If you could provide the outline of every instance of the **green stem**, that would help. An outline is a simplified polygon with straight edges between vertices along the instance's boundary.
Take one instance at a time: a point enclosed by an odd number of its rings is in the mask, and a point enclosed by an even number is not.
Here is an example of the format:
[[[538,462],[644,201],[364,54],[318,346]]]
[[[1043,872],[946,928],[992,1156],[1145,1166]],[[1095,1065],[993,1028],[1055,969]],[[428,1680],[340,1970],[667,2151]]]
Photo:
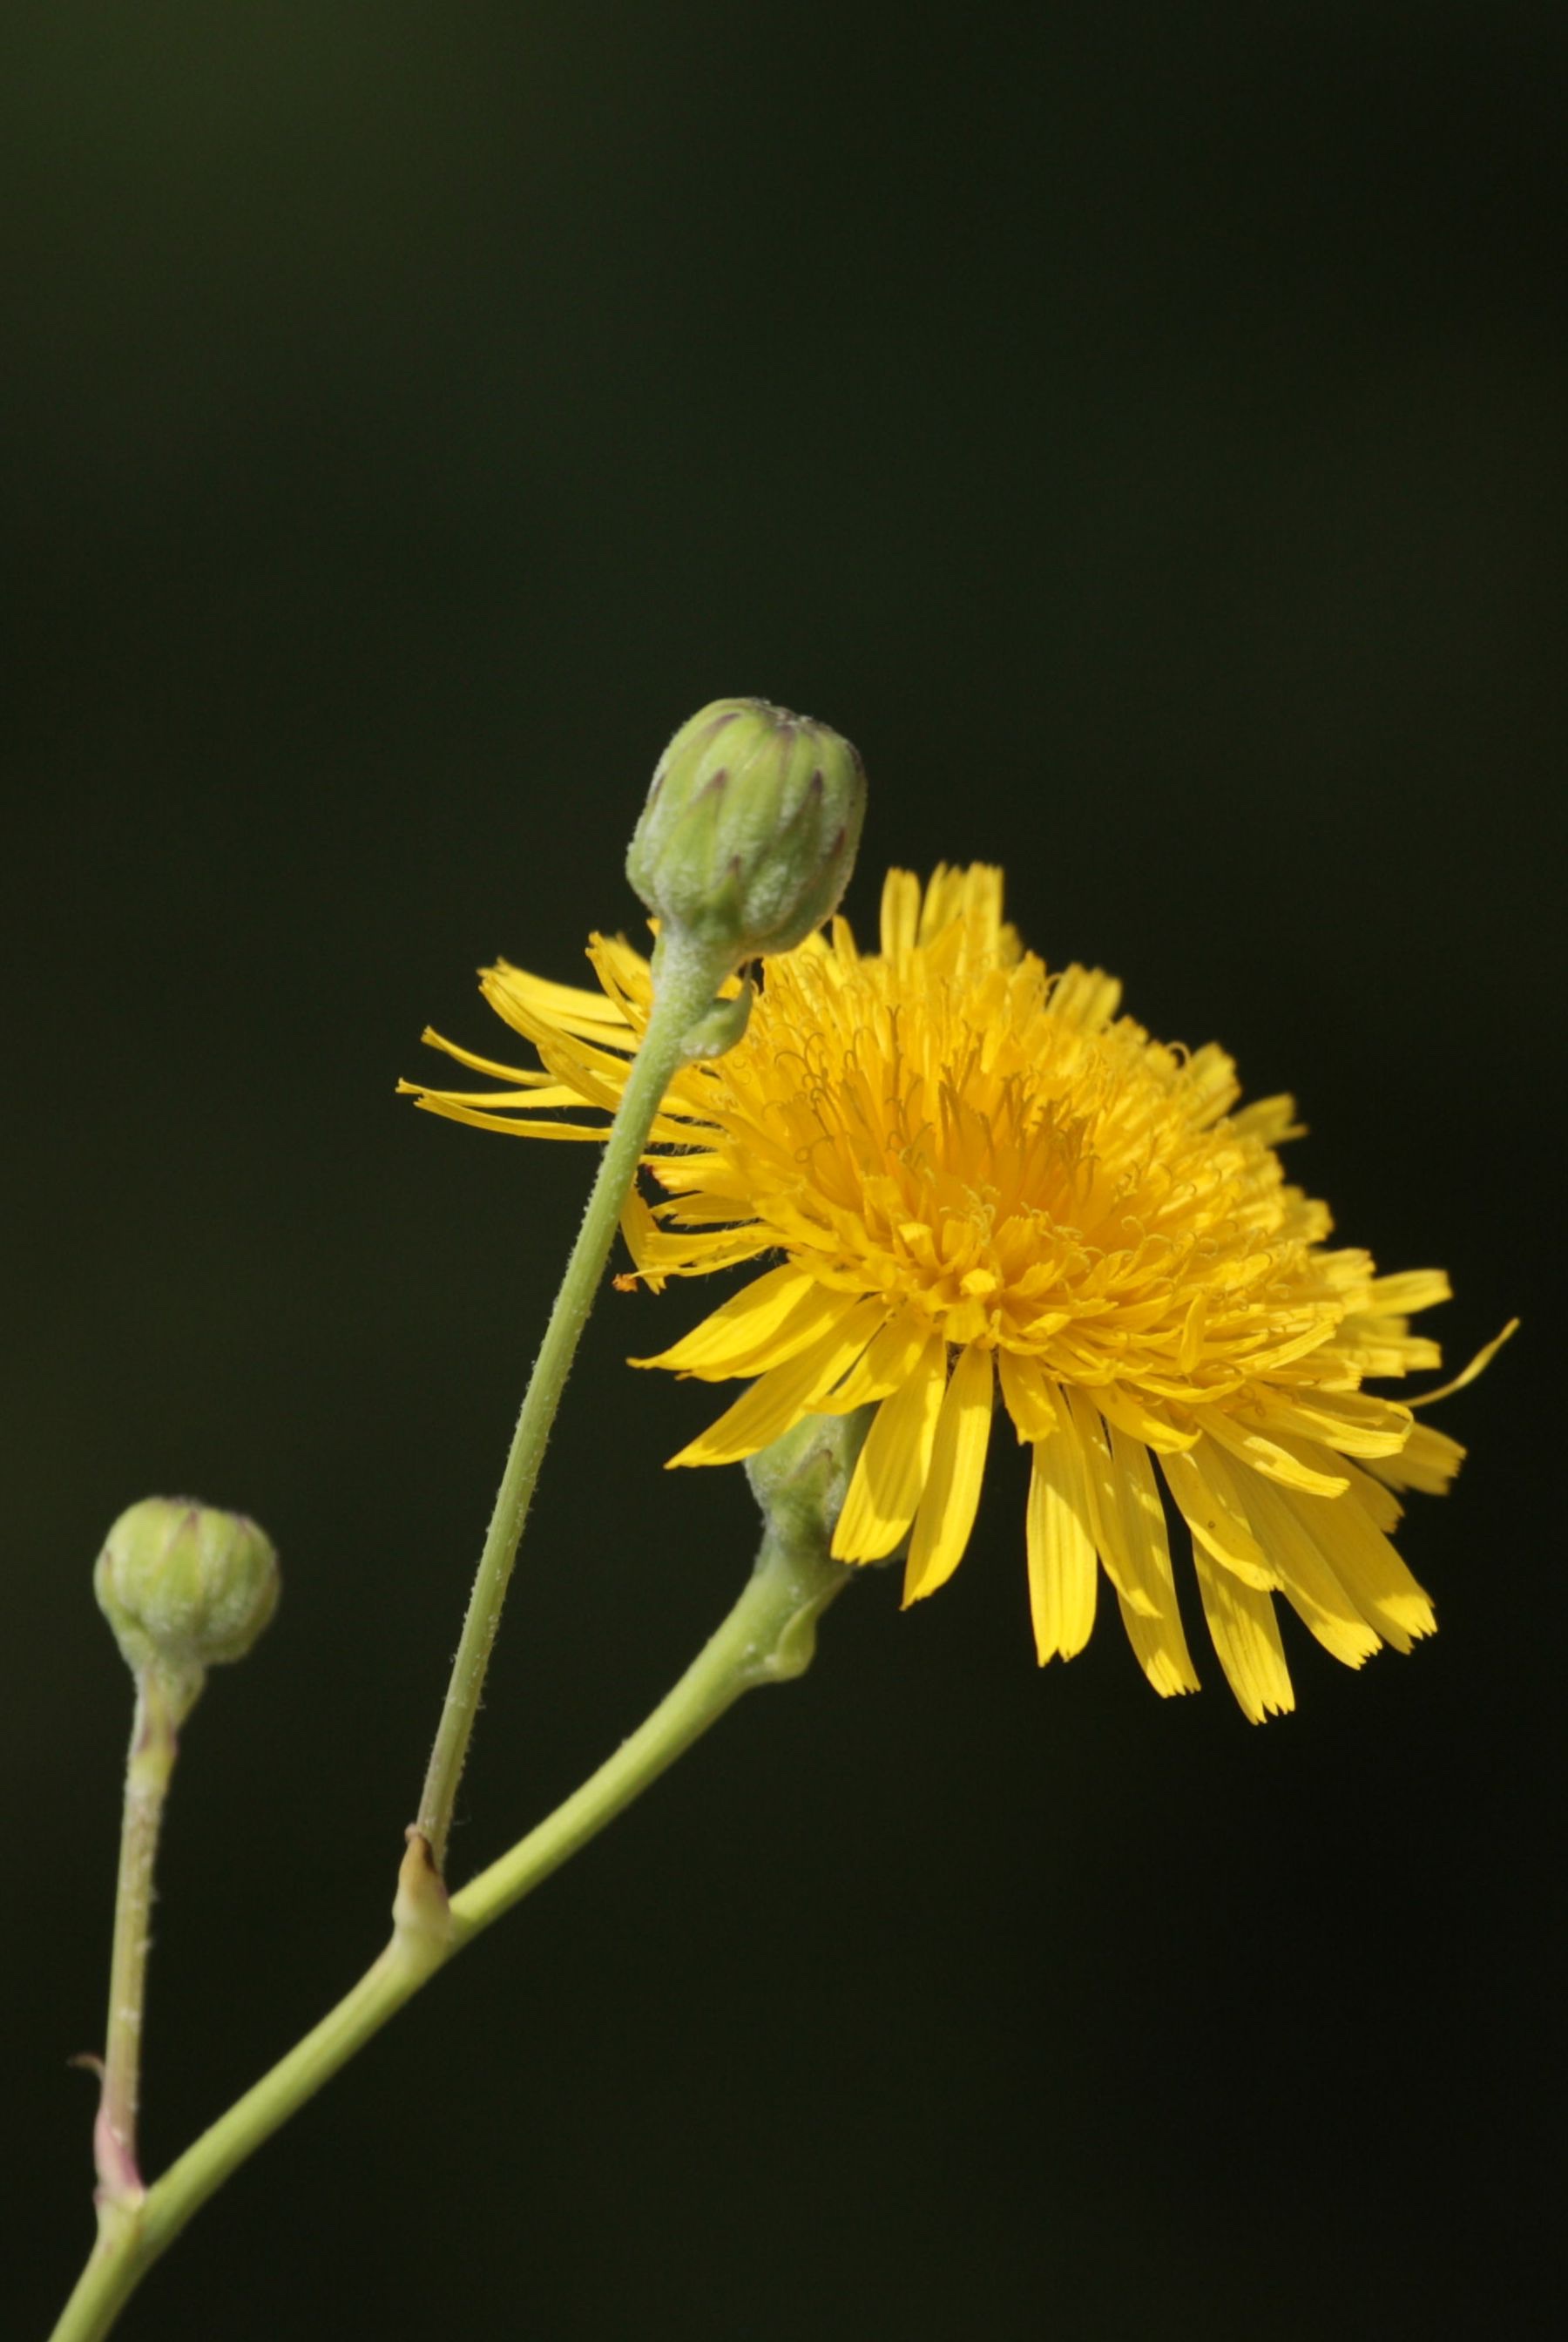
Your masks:
[[[802,1674],[813,1656],[816,1619],[854,1573],[828,1558],[824,1535],[784,1536],[772,1527],[765,1533],[754,1571],[734,1607],[680,1680],[644,1722],[570,1798],[446,1905],[420,1834],[413,1833],[401,1876],[392,1940],[370,1969],[318,2026],[209,2128],[124,2216],[90,2260],[55,2329],[53,2342],[100,2342],[145,2272],[223,2181],[334,2075],[449,1957],[531,1891],[634,1800],[747,1690]]]
[[[665,941],[654,956],[655,1001],[607,1137],[589,1200],[524,1396],[493,1511],[422,1792],[416,1827],[428,1845],[437,1872],[444,1872],[454,1801],[514,1559],[562,1393],[614,1240],[618,1221],[669,1082],[693,1052],[687,1046],[694,1029],[713,1012],[715,992],[730,966],[730,957],[689,945],[678,955]]]
[[[177,1726],[194,1696],[189,1686],[166,1682],[156,1667],[138,1671],[132,1735],[126,1767],[102,2087],[94,2136],[100,2233],[108,2237],[125,2213],[141,2201],[144,2193],[136,2156],[136,2122],[154,1872],[164,1807],[177,1751]]]

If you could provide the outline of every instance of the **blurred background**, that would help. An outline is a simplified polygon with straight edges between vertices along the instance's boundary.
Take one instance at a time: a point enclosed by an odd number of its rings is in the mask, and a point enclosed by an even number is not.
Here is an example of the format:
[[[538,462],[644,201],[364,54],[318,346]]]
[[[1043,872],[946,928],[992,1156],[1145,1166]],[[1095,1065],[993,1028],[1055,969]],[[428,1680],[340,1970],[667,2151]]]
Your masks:
[[[1549,2330],[1538,2260],[1557,2210],[1536,2148],[1555,2008],[1543,1800],[1561,1696],[1560,1374],[1544,1280],[1558,1273],[1565,342],[1557,222],[1566,20],[1545,5],[999,5],[978,16],[842,5],[80,5],[13,0],[3,37],[4,539],[13,586],[5,706],[6,1689],[0,1721],[10,1833],[3,2007],[18,2334],[43,2333],[89,2239],[91,2084],[64,2061],[99,2044],[128,1683],[89,1592],[104,1529],[139,1494],[185,1491],[255,1511],[284,1550],[286,1600],[258,1654],[214,1683],[188,1730],[162,1866],[144,2139],[157,2168],[316,2017],[375,1950],[504,1441],[592,1166],[584,1149],[511,1146],[410,1111],[423,1024],[506,1055],[472,977],[496,953],[570,980],[589,927],[642,932],[620,859],[664,736],[711,696],[756,691],[837,723],[864,751],[873,804],[850,912],[869,923],[885,866],[994,857],[1034,947],[1118,970],[1133,1013],[1166,1038],[1224,1040],[1253,1095],[1293,1087],[1311,1127],[1293,1167],[1387,1268],[1446,1264],[1458,1294],[1438,1327],[1456,1366],[1518,1310],[1523,1336],[1439,1420],[1473,1448],[1450,1500],[1415,1503],[1404,1549],[1440,1607],[1436,1641],[1352,1676],[1285,1621],[1300,1712],[1253,1731],[1202,1653],[1203,1696],[1157,1702],[1110,1619],[1070,1669],[1034,1666],[1023,1568],[1024,1460],[999,1447],[970,1558],[942,1597],[902,1617],[888,1574],[844,1601],[803,1684],[748,1703],[627,1818],[444,1977],[210,2206],[130,2310],[122,2331],[176,2342],[485,2331],[550,2337],[1279,2337]],[[741,1473],[662,1476],[708,1402],[623,1365],[695,1319],[703,1296],[605,1296],[552,1451],[465,1788],[459,1868],[497,1853],[633,1727],[730,1602],[754,1538]]]

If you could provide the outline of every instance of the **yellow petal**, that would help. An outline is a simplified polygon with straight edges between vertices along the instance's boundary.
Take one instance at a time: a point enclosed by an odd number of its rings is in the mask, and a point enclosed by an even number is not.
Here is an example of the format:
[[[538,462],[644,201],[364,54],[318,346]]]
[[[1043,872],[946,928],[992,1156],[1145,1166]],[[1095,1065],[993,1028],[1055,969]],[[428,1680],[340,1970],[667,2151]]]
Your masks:
[[[424,1085],[400,1080],[396,1086],[398,1095],[434,1095],[450,1106],[474,1106],[492,1112],[508,1112],[524,1108],[533,1111],[565,1106],[581,1107],[585,1102],[579,1091],[544,1076],[523,1077],[533,1086],[468,1093],[445,1090],[428,1092]],[[608,1136],[607,1124],[599,1135]]]
[[[1050,1386],[1036,1357],[1002,1348],[997,1354],[1003,1399],[1021,1443],[1036,1441],[1049,1436],[1059,1416]]]
[[[756,1225],[708,1231],[664,1230],[634,1186],[629,1190],[621,1215],[621,1230],[639,1276],[655,1291],[662,1289],[665,1277],[704,1274],[747,1260],[776,1248],[776,1235]]]
[[[977,968],[994,958],[1002,926],[1004,873],[996,866],[973,865],[957,876],[956,898],[947,915],[963,918],[964,949],[966,965]],[[924,920],[922,940],[925,939]]]
[[[770,1270],[740,1290],[663,1354],[630,1361],[638,1366],[659,1367],[714,1381],[760,1373],[802,1352],[845,1314],[853,1297],[833,1290],[790,1264]]]
[[[1393,1490],[1383,1478],[1373,1477],[1371,1466],[1365,1469],[1351,1462],[1346,1467],[1350,1476],[1349,1500],[1361,1506],[1376,1527],[1392,1536],[1404,1515],[1404,1508]]]
[[[839,1322],[802,1355],[764,1373],[712,1426],[669,1461],[669,1467],[736,1462],[781,1436],[802,1416],[809,1412],[819,1389],[832,1384],[865,1345],[881,1314],[880,1303],[852,1303]]]
[[[1137,1660],[1154,1689],[1165,1697],[1199,1688],[1199,1680],[1190,1656],[1180,1615],[1163,1505],[1148,1448],[1112,1425],[1112,1453],[1119,1490],[1129,1576],[1146,1599],[1140,1607],[1118,1596],[1124,1624]]]
[[[1160,1453],[1183,1453],[1194,1446],[1198,1433],[1181,1431],[1146,1406],[1134,1391],[1113,1382],[1094,1391],[1095,1403],[1108,1421],[1118,1426],[1132,1437]]]
[[[544,1064],[564,1079],[581,1080],[587,1094],[607,1089],[616,1100],[624,1084],[631,1061],[625,1051],[637,1036],[624,1026],[590,1026],[582,1020],[562,1022],[534,1012],[523,996],[508,990],[497,996],[504,971],[488,970],[483,974],[480,986],[487,999],[513,1027],[533,1042]]]
[[[904,1386],[929,1341],[931,1330],[928,1321],[914,1312],[907,1312],[886,1325],[875,1335],[861,1358],[850,1369],[844,1379],[817,1403],[818,1412],[839,1416],[887,1397]]]
[[[1307,1388],[1287,1394],[1264,1387],[1253,1392],[1246,1407],[1237,1413],[1269,1433],[1282,1428],[1342,1454],[1368,1457],[1396,1454],[1405,1442],[1412,1420],[1407,1407],[1364,1392],[1334,1393]]]
[[[1380,1646],[1380,1636],[1350,1596],[1299,1511],[1285,1501],[1280,1486],[1271,1486],[1262,1475],[1243,1472],[1236,1475],[1252,1521],[1279,1568],[1284,1595],[1317,1640],[1340,1662],[1357,1668]]]
[[[635,1027],[645,1025],[654,998],[651,964],[619,936],[608,936],[596,933],[591,936],[587,956],[614,1013],[624,1014]],[[733,997],[740,989],[740,980],[733,975],[718,988],[719,997]]]
[[[940,1335],[932,1334],[901,1388],[882,1402],[861,1452],[832,1542],[833,1556],[846,1562],[881,1559],[899,1544],[914,1517],[926,1483],[938,1416],[944,1391],[946,1345]]]
[[[1385,1314],[1410,1315],[1452,1298],[1452,1288],[1446,1273],[1441,1270],[1400,1272],[1373,1278],[1367,1288],[1365,1309]]]
[[[1095,1407],[1083,1392],[1072,1387],[1066,1395],[1084,1466],[1086,1492],[1098,1555],[1120,1598],[1133,1609],[1152,1616],[1154,1604],[1133,1575],[1128,1560],[1118,1484],[1111,1456],[1107,1428]]]
[[[890,869],[884,881],[881,909],[881,946],[884,956],[895,964],[903,963],[915,944],[919,920],[922,890],[914,873]]]
[[[1055,979],[1050,998],[1053,1015],[1086,1031],[1097,1030],[1109,1023],[1120,1005],[1122,984],[1101,969],[1089,969],[1074,963],[1064,969]]]
[[[1289,1139],[1304,1135],[1303,1127],[1295,1122],[1296,1103],[1293,1096],[1283,1094],[1255,1101],[1235,1112],[1230,1118],[1231,1131],[1252,1136],[1271,1147]]]
[[[1069,1659],[1085,1646],[1094,1625],[1097,1579],[1095,1546],[1079,1443],[1064,1409],[1051,1437],[1034,1443],[1027,1517],[1027,1562],[1031,1612],[1039,1661],[1043,1666],[1056,1655]]]
[[[991,1352],[975,1345],[960,1351],[942,1403],[926,1486],[914,1521],[904,1589],[904,1605],[926,1596],[947,1580],[962,1557],[970,1536],[980,1496],[992,1420],[994,1378]]]
[[[421,1036],[422,1043],[443,1052],[466,1066],[500,1081],[519,1085],[536,1085],[547,1081],[549,1077],[542,1072],[532,1072],[509,1066],[478,1054],[449,1040],[433,1027],[426,1026]],[[404,1084],[404,1088],[418,1088],[420,1085]]]
[[[1390,1542],[1360,1503],[1323,1499],[1293,1491],[1281,1491],[1282,1498],[1303,1521],[1358,1609],[1396,1649],[1408,1649],[1412,1641],[1436,1630],[1431,1601]]]
[[[1203,1608],[1217,1656],[1239,1704],[1251,1722],[1263,1722],[1269,1713],[1288,1713],[1294,1707],[1294,1698],[1270,1596],[1240,1580],[1229,1567],[1217,1566],[1194,1534],[1193,1552]]]
[[[1191,1455],[1165,1455],[1160,1458],[1164,1477],[1195,1541],[1228,1570],[1262,1593],[1276,1587],[1279,1581],[1223,1480],[1223,1468],[1215,1469],[1213,1444],[1202,1440]]]
[[[514,1006],[532,1018],[597,1037],[631,1038],[631,1030],[625,1015],[604,995],[543,979],[503,960],[482,973],[482,987],[490,1002],[508,1022],[516,1022],[508,1011]]]
[[[484,1111],[464,1103],[458,1095],[414,1089],[407,1085],[417,1108],[473,1126],[497,1131],[503,1135],[527,1136],[550,1139],[584,1139],[603,1141],[607,1135],[607,1125],[588,1126],[574,1123],[521,1119],[515,1115]]]
[[[961,912],[965,873],[939,861],[924,888],[916,933],[919,944],[926,947],[935,941]]]
[[[1468,1451],[1457,1441],[1430,1426],[1418,1422],[1413,1427],[1409,1439],[1396,1456],[1375,1459],[1368,1467],[1379,1479],[1396,1488],[1413,1488],[1426,1494],[1444,1495]]]
[[[1204,1410],[1202,1418],[1205,1433],[1245,1465],[1264,1476],[1313,1494],[1331,1496],[1343,1493],[1350,1484],[1345,1472],[1323,1468],[1337,1460],[1326,1451],[1301,1442],[1288,1447],[1253,1427],[1232,1420],[1220,1407]]]
[[[1423,1406],[1453,1395],[1465,1387],[1484,1371],[1498,1352],[1518,1329],[1521,1320],[1514,1318],[1510,1321],[1494,1339],[1481,1349],[1463,1370],[1448,1383],[1434,1390],[1424,1392],[1411,1401],[1412,1406]]]

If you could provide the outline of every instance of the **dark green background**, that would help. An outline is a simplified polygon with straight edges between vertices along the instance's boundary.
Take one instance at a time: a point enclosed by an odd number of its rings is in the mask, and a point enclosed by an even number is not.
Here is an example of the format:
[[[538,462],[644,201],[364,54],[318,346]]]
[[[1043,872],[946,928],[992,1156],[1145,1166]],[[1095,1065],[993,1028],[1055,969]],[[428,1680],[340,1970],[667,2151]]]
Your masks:
[[[161,2164],[303,2028],[374,1951],[505,1434],[591,1165],[580,1149],[511,1146],[420,1117],[392,1097],[424,1023],[501,1048],[470,972],[495,952],[569,978],[590,926],[638,927],[619,861],[663,737],[710,696],[757,690],[839,723],[864,749],[874,797],[851,912],[869,921],[885,865],[998,857],[1029,941],[1116,968],[1154,1030],[1233,1048],[1252,1094],[1293,1086],[1313,1128],[1294,1164],[1387,1267],[1446,1263],[1459,1291],[1441,1329],[1457,1362],[1517,1308],[1525,1334],[1443,1421],[1474,1447],[1453,1499],[1416,1506],[1406,1549],[1441,1608],[1435,1643],[1350,1676],[1286,1623],[1301,1713],[1253,1732],[1218,1684],[1174,1706],[1146,1690],[1112,1617],[1072,1669],[1036,1673],[1025,1626],[1020,1458],[999,1442],[974,1549],[950,1590],[904,1618],[885,1575],[844,1602],[803,1685],[748,1704],[632,1817],[462,1962],[202,2216],[123,2328],[173,2342],[492,2333],[552,2341],[1320,2337],[1544,2331],[1537,2260],[1557,2211],[1534,2141],[1551,2037],[1543,1782],[1562,1704],[1557,1398],[1564,336],[1557,237],[1564,17],[1552,5],[1001,6],[968,13],[739,5],[11,5],[0,169],[5,538],[15,590],[6,695],[5,1870],[8,2274],[20,2336],[42,2332],[88,2237],[90,2086],[63,2060],[98,2043],[126,1684],[87,1586],[108,1520],[144,1491],[193,1491],[255,1510],[285,1551],[288,1596],[267,1643],[195,1715],[168,1833],[152,1994],[145,2141]],[[466,1790],[461,1866],[494,1854],[627,1732],[726,1605],[753,1536],[741,1475],[660,1476],[709,1402],[621,1364],[695,1317],[691,1293],[605,1300],[552,1455]]]

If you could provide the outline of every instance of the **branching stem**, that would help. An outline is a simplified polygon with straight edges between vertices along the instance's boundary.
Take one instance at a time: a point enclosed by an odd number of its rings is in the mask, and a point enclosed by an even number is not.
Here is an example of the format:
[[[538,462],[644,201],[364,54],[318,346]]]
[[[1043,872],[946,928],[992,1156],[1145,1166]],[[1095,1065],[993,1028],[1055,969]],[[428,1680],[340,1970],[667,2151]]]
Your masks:
[[[144,2275],[217,2187],[342,2067],[438,1968],[596,1835],[749,1689],[802,1674],[814,1654],[815,1620],[853,1575],[827,1556],[825,1533],[787,1539],[771,1527],[764,1536],[755,1569],[733,1610],[673,1689],[642,1725],[574,1794],[447,1904],[421,1836],[413,1831],[400,1879],[392,1939],[371,1968],[326,2017],[219,2119],[105,2232],[55,2330],[54,2342],[101,2342]]]

